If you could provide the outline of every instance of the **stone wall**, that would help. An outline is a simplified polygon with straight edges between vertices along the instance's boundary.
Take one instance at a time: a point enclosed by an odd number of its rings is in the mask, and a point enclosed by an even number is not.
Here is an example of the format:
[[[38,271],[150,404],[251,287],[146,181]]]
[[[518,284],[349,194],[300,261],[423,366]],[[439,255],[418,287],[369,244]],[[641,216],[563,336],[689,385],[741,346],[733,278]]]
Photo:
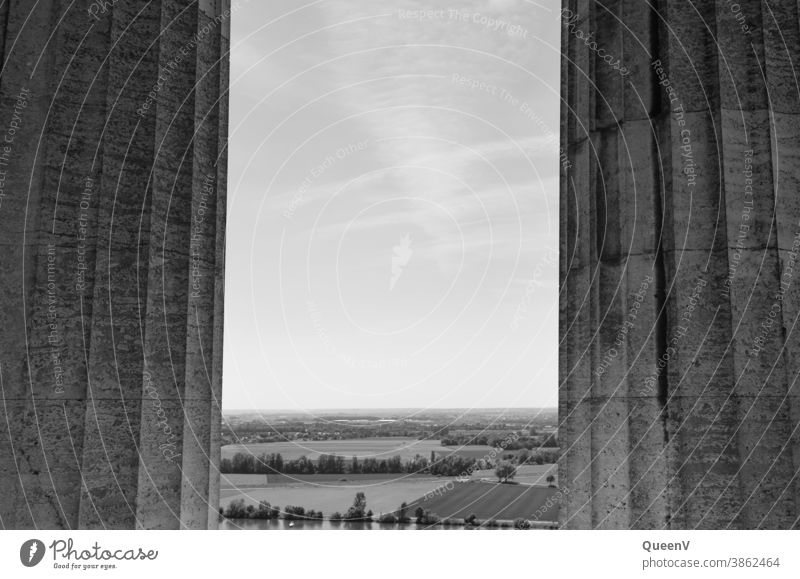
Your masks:
[[[206,0],[31,2],[15,0],[0,4],[0,50],[4,61],[0,84],[0,332],[0,526],[7,528],[208,528],[217,522],[220,401],[221,387],[229,30],[230,2]]]
[[[598,2],[567,0],[562,9],[562,143],[571,166],[561,177],[560,440],[563,451],[558,478],[569,493],[560,513],[563,528],[800,528],[800,398],[796,384],[800,367],[800,268],[797,261],[800,244],[800,87],[794,71],[800,51],[800,16],[797,3],[723,0],[704,2],[619,0]]]

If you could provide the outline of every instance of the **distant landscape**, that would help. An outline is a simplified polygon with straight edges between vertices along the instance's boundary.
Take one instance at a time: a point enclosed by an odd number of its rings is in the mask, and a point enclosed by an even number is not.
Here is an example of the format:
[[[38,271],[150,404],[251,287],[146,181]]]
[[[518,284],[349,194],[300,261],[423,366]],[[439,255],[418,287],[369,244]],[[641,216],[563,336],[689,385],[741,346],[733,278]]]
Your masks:
[[[221,528],[377,528],[381,529],[446,528],[553,528],[557,522],[558,507],[566,491],[559,490],[556,465],[559,452],[556,433],[557,417],[556,409],[470,410],[401,410],[350,410],[301,413],[281,412],[226,412],[224,416],[220,498]]]

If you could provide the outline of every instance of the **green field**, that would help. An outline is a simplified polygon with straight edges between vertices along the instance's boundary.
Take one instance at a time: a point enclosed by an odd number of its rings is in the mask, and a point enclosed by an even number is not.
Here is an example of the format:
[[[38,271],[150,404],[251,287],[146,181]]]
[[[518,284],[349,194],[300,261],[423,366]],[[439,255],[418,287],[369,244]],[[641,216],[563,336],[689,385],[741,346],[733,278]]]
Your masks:
[[[439,486],[441,492],[426,498],[424,495],[410,505],[412,511],[419,507],[442,518],[453,518],[462,519],[472,514],[482,521],[493,519],[497,520],[532,519],[542,522],[555,522],[558,518],[558,503],[553,497],[558,492],[557,488],[517,484],[501,484],[493,482],[472,481],[463,483],[455,482],[445,487]],[[547,500],[551,499],[552,506],[544,508]],[[537,514],[538,509],[544,511]]]
[[[305,484],[316,486],[335,486],[379,483],[386,483],[399,480],[416,480],[433,478],[428,475],[379,473],[371,474],[319,474],[309,475],[301,474],[297,475],[291,474],[221,474],[221,489],[230,489],[265,488],[269,486],[301,486]],[[441,477],[435,479],[441,480]]]
[[[522,466],[517,467],[516,473],[513,479],[516,482],[525,484],[545,486],[549,484],[546,479],[548,475],[554,475],[553,485],[558,486],[558,470],[556,464],[550,464],[536,465],[527,464]],[[472,480],[480,480],[487,479],[492,481],[497,480],[493,470],[483,470],[481,471],[475,471],[472,475]]]
[[[261,454],[280,453],[284,460],[294,460],[304,455],[314,461],[321,454],[333,454],[349,458],[356,455],[360,458],[371,457],[378,459],[387,459],[399,454],[402,460],[412,459],[416,454],[429,458],[432,450],[440,456],[454,452],[464,456],[478,458],[489,455],[493,449],[487,446],[444,447],[438,441],[399,437],[355,439],[318,441],[296,441],[227,445],[222,447],[222,458],[230,458],[237,452],[249,453],[259,457]]]
[[[487,482],[496,480],[493,470],[473,472],[471,478],[474,483],[457,483],[451,477],[432,477],[428,475],[382,474],[259,475],[255,474],[223,474],[221,480],[221,506],[225,507],[233,500],[243,498],[249,505],[264,500],[281,509],[288,505],[302,506],[307,509],[321,510],[327,516],[336,511],[344,512],[351,504],[356,493],[360,491],[366,494],[368,506],[376,514],[395,511],[402,502],[417,502],[419,506],[446,518],[462,518],[474,512],[480,519],[496,518],[501,519],[528,518],[558,490],[544,486],[547,474],[557,475],[555,465],[526,465],[519,467],[515,481],[528,484],[510,485],[499,485]],[[443,491],[443,495],[423,500],[426,494],[450,483],[455,486],[451,490]],[[553,520],[557,515],[557,506],[540,517],[542,521]]]
[[[326,517],[336,511],[344,512],[352,503],[356,493],[360,491],[366,493],[368,508],[377,514],[395,511],[403,501],[410,502],[441,485],[446,478],[420,475],[375,474],[377,475],[223,475],[220,493],[220,503],[224,508],[233,500],[241,498],[247,503],[255,504],[263,500],[281,508],[289,505],[302,506],[307,509],[321,510]]]

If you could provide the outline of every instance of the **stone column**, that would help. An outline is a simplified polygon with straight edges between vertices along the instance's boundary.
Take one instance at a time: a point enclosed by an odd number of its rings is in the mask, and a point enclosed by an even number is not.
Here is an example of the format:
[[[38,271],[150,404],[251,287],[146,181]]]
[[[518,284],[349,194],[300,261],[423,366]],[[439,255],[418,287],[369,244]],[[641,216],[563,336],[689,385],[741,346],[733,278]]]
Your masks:
[[[218,0],[28,2],[13,0],[0,5],[0,48],[4,61],[0,84],[0,345],[0,526],[7,528],[205,528],[216,525],[222,349],[228,69],[230,3]]]
[[[796,385],[800,368],[800,265],[797,260],[800,247],[800,89],[795,74],[800,54],[800,18],[797,3],[768,3],[756,0],[703,2],[616,0],[596,1],[566,0],[562,12],[562,142],[570,165],[561,178],[560,445],[559,479],[566,497],[559,514],[563,528],[800,528],[800,391]]]

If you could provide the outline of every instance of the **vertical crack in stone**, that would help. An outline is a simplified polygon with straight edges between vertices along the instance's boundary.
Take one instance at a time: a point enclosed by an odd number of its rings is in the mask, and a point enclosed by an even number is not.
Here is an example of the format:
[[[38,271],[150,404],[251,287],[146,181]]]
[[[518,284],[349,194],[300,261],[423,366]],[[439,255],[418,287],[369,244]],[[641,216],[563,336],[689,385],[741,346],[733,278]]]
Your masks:
[[[7,29],[8,29],[9,15],[10,10],[9,7],[10,2],[3,2],[0,5],[0,12],[3,12],[0,16],[0,71],[5,68],[6,55],[5,48]]]
[[[654,189],[655,198],[653,204],[655,231],[654,290],[656,318],[654,324],[655,359],[657,364],[662,358],[666,359],[667,341],[666,267],[664,253],[664,227],[666,195],[665,189],[664,168],[662,163],[659,170],[654,171]],[[657,378],[655,395],[658,402],[664,448],[668,449],[670,442],[668,423],[668,360],[667,365]],[[657,131],[659,126],[665,127],[665,135],[669,136],[669,121],[670,115],[669,104],[662,93],[657,83],[655,89],[659,104],[651,121],[656,127]],[[652,60],[660,59],[662,51],[659,30],[659,19],[656,15],[663,9],[656,0],[649,23],[653,47]],[[665,528],[669,528],[671,521],[671,504],[669,498],[665,503]],[[658,158],[657,141],[651,145],[656,149],[653,153],[654,158]]]
[[[662,372],[658,374],[656,392],[656,397],[659,404],[663,439],[665,448],[669,447],[670,441],[668,425],[668,371],[669,362],[666,355],[667,349],[667,324],[666,319],[667,313],[664,251],[662,238],[664,230],[663,223],[664,209],[663,211],[664,196],[662,192],[662,178],[658,176],[659,184],[654,188],[656,196],[654,205],[656,234],[657,241],[655,251],[654,278],[655,289],[654,293],[656,302],[655,306],[657,314],[655,321],[655,358],[657,363],[664,358],[666,366]],[[667,501],[666,522],[668,528],[670,518],[669,501]]]

